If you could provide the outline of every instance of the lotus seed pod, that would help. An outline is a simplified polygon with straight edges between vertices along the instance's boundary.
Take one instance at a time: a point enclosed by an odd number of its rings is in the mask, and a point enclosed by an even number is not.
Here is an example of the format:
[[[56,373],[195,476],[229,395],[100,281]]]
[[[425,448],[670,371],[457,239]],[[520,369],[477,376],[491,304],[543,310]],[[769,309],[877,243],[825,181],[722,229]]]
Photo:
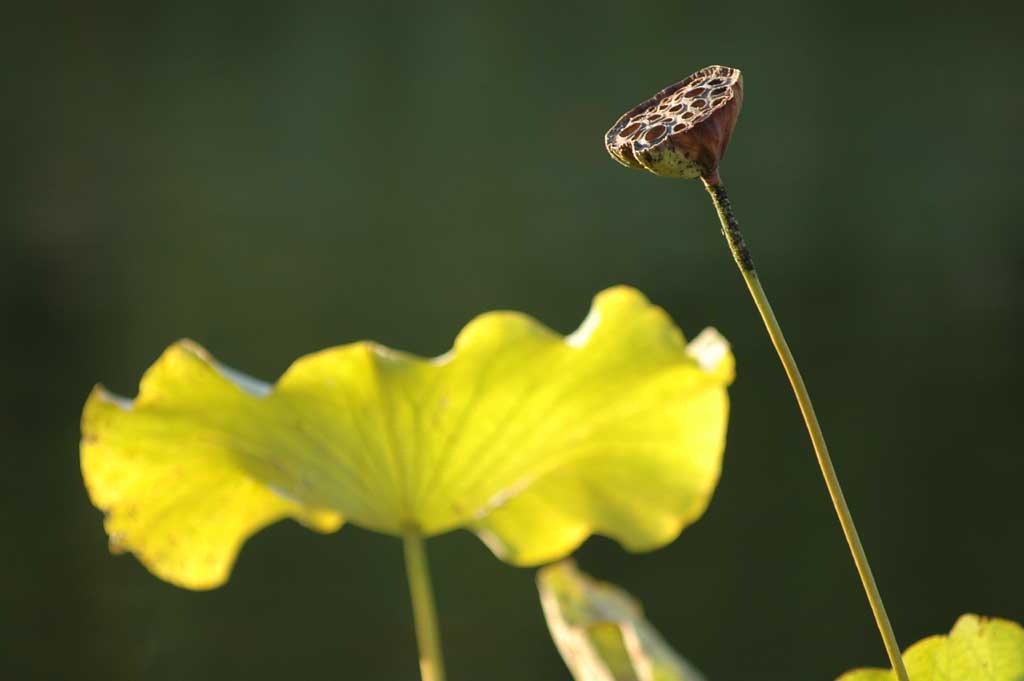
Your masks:
[[[709,66],[664,89],[624,114],[605,135],[606,148],[617,161],[629,167],[646,169],[657,175],[689,179],[702,177],[711,184],[719,183],[718,166],[725,152],[742,104],[742,75],[738,69],[724,66]]]

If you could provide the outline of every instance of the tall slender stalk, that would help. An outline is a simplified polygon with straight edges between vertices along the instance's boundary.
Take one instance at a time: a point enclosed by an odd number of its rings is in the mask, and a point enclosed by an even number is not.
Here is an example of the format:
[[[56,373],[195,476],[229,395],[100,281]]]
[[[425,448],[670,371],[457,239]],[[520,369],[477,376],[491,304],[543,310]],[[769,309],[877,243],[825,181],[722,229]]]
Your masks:
[[[422,681],[445,681],[445,675],[438,623],[431,581],[423,536],[416,529],[412,528],[406,530],[403,534],[405,564],[412,604],[419,655],[419,661]]]
[[[896,639],[833,465],[809,395],[795,360],[756,273],[750,253],[741,232],[725,188],[716,174],[713,180],[704,179],[704,184],[710,194],[734,259],[752,296],[791,384],[808,431],[829,493],[836,511],[892,666],[900,681],[909,681]]]

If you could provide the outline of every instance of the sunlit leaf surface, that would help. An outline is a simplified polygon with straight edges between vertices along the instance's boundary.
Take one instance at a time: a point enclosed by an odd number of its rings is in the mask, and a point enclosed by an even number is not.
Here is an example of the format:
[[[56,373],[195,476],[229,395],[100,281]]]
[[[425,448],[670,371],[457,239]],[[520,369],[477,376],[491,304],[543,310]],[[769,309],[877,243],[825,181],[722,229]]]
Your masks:
[[[704,511],[719,477],[728,409],[725,386],[732,380],[733,360],[725,340],[709,329],[688,345],[666,314],[633,289],[618,286],[599,295],[581,328],[565,338],[519,312],[494,312],[481,315],[462,330],[449,354],[428,360],[362,341],[302,357],[272,386],[225,368],[192,342],[175,343],[145,374],[134,402],[118,398],[97,387],[83,410],[81,460],[84,479],[95,505],[104,511],[112,548],[132,552],[159,577],[189,588],[209,588],[225,581],[241,543],[257,529],[288,516],[321,531],[334,531],[345,521],[394,535],[411,526],[429,536],[464,526],[476,531],[501,558],[521,565],[562,558],[594,531],[613,537],[630,550],[648,550],[669,542]]]
[[[543,608],[553,640],[576,681],[702,681],[703,677],[667,645],[658,633],[644,618],[640,605],[624,591],[612,585],[594,580],[578,570],[570,560],[539,570],[537,581]]]
[[[1024,628],[1011,621],[968,614],[960,617],[949,634],[928,637],[911,646],[903,655],[910,681],[1024,681]],[[896,681],[895,672],[882,669],[860,669],[845,674],[837,681]]]

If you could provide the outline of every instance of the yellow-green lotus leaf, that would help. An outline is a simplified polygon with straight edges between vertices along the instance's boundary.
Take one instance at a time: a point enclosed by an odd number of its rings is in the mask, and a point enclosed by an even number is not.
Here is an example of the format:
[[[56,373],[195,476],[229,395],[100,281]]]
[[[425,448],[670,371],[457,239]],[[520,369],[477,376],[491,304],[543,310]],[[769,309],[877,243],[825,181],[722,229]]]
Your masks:
[[[704,681],[700,673],[670,648],[643,615],[641,607],[628,593],[613,585],[597,581],[578,570],[570,560],[539,570],[537,580],[543,610],[554,642],[576,681]]]
[[[132,552],[159,577],[189,588],[208,588],[224,582],[242,541],[263,526],[289,516],[321,531],[334,531],[345,521],[395,535],[411,527],[428,536],[465,526],[477,531],[501,558],[521,565],[562,558],[594,532],[611,536],[633,551],[665,545],[705,510],[719,475],[728,409],[726,386],[732,380],[733,360],[725,340],[709,329],[688,345],[666,314],[633,289],[620,286],[598,295],[582,327],[565,338],[519,312],[494,312],[481,315],[463,329],[449,353],[429,360],[361,341],[301,357],[272,387],[226,368],[190,341],[175,344],[144,374],[136,400],[123,400],[97,387],[84,407],[81,458],[83,475],[94,504],[105,512],[112,547]]]
[[[911,681],[1024,681],[1024,628],[1012,621],[967,614],[960,617],[949,634],[928,637],[912,645],[902,656]],[[845,673],[838,681],[896,681],[895,672],[883,669],[861,669]]]

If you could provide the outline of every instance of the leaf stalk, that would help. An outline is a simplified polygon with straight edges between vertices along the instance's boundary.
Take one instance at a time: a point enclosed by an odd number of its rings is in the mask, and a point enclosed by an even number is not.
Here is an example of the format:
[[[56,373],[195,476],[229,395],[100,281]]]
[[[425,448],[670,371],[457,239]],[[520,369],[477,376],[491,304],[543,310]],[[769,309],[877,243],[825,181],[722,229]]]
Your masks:
[[[419,656],[419,662],[422,681],[445,681],[445,674],[438,622],[431,579],[427,559],[424,536],[415,528],[408,528],[403,533],[404,558],[412,605]]]

